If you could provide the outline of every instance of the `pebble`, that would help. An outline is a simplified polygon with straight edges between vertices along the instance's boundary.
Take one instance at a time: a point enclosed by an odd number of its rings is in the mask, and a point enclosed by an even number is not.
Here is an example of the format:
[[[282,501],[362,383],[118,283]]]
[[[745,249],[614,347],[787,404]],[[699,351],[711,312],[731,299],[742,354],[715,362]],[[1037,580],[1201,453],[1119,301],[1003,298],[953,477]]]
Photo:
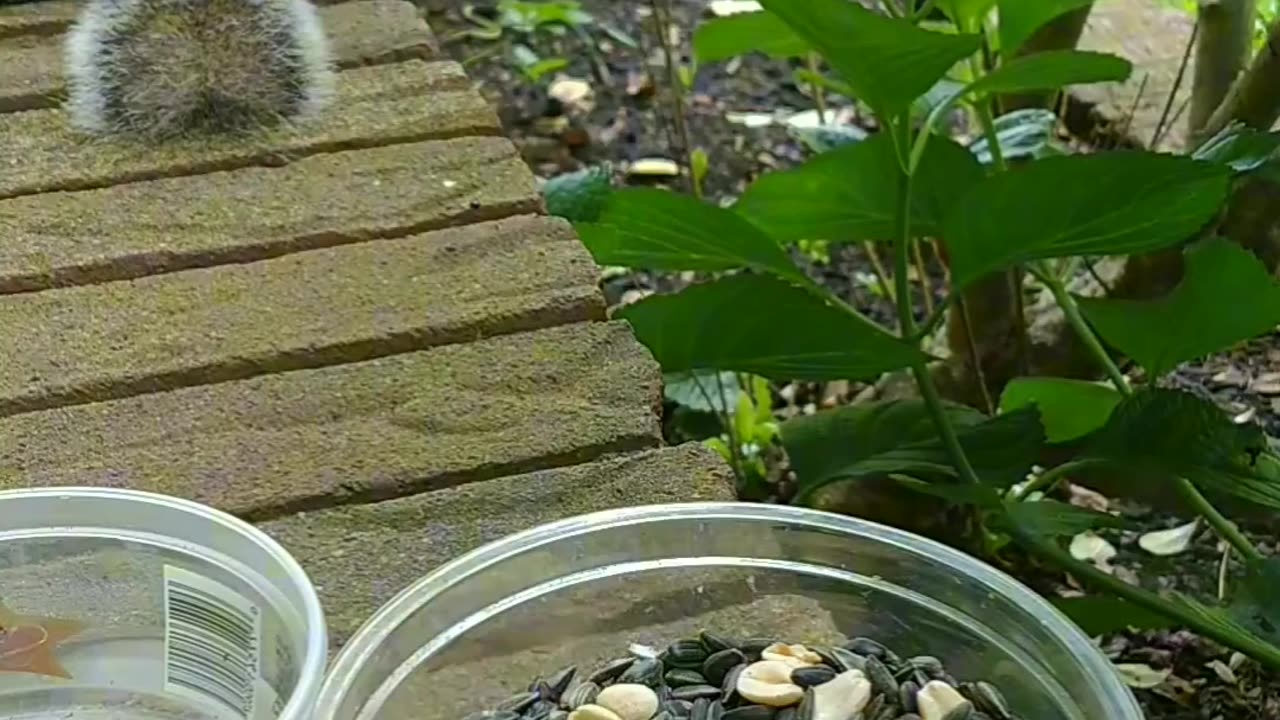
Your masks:
[[[609,709],[598,705],[591,704],[587,704],[571,712],[568,717],[568,720],[621,720],[618,715]]]
[[[966,717],[961,708],[966,706],[972,709],[972,704],[957,690],[947,683],[935,680],[927,683],[918,691],[917,696],[918,713],[923,720],[954,720],[958,717]]]
[[[813,696],[812,714],[810,720],[853,720],[867,705],[871,700],[872,684],[860,670],[850,670],[836,676],[832,680],[812,688]]]
[[[646,685],[630,683],[619,683],[602,689],[596,697],[594,705],[610,711],[622,720],[648,720],[658,711],[659,701],[656,692]],[[577,720],[594,720],[586,717]]]
[[[774,660],[762,660],[746,666],[738,677],[736,687],[737,693],[751,702],[772,707],[785,707],[799,702],[804,696],[804,690],[790,681],[790,674],[793,667],[785,662]]]
[[[794,668],[820,665],[823,661],[821,655],[800,644],[773,643],[764,648],[761,653],[762,660],[784,662]]]

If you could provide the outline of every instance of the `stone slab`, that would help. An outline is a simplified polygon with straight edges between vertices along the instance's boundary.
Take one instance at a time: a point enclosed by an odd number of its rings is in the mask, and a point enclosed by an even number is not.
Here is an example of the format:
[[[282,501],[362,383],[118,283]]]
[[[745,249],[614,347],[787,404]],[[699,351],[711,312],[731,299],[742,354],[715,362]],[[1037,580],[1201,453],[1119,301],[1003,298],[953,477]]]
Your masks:
[[[652,358],[622,323],[582,323],[339,366],[281,374],[15,416],[0,421],[0,488],[65,485],[128,487],[185,497],[259,521],[299,510],[384,499],[517,473],[589,461],[607,453],[636,451],[660,443],[657,409],[661,396],[659,374]],[[546,503],[558,492],[565,508],[576,507],[567,483],[533,484],[506,480],[482,493],[464,491],[448,497],[471,498],[467,518],[436,538],[462,544],[513,521],[485,521],[481,517],[508,502],[512,511],[534,494]],[[319,525],[357,527],[359,517],[378,527],[438,505],[434,499],[413,504],[306,517],[277,528],[296,541]],[[602,502],[609,497],[624,505],[631,497],[620,484],[582,491]],[[686,484],[672,482],[667,492],[684,496]],[[450,523],[464,517],[463,504],[450,511]],[[424,529],[404,523],[398,533]],[[334,547],[318,536],[314,547]]]
[[[534,526],[583,513],[643,504],[734,499],[731,471],[719,456],[695,443],[690,445],[605,459],[591,463],[471,484],[371,505],[350,506],[294,515],[263,524],[262,528],[277,539],[303,564],[322,595],[334,642],[340,644],[377,608],[402,589],[439,565],[485,543]],[[528,639],[536,639],[537,629],[530,626]]]
[[[92,189],[127,182],[257,166],[275,166],[318,153],[456,137],[501,135],[501,129],[494,111],[483,101],[457,63],[413,61],[351,70],[339,74],[337,96],[332,107],[312,121],[292,127],[281,127],[249,138],[220,136],[147,146],[131,142],[88,139],[71,130],[61,110],[38,110],[0,115],[0,198],[60,190]]]
[[[78,0],[46,0],[41,2],[25,2],[14,4],[0,5],[0,38],[4,38],[25,35],[51,35],[63,32],[76,16]]]
[[[427,60],[438,58],[438,50],[426,25],[413,5],[403,0],[353,0],[341,4],[320,8],[320,17],[331,40],[334,59],[340,69],[405,61],[416,58]],[[0,75],[0,113],[56,107],[64,95],[63,58],[63,39],[61,35],[16,35],[7,39],[0,35],[0,67],[5,69]],[[57,17],[75,9],[59,3],[50,3],[49,17]]]
[[[1170,93],[1175,87],[1179,67],[1194,25],[1194,17],[1160,0],[1100,0],[1094,6],[1079,45],[1080,49],[1111,53],[1126,58],[1135,65],[1130,80],[1123,83],[1104,83],[1072,88],[1071,96],[1092,110],[1094,123],[1100,122],[1114,132],[1122,132],[1130,141],[1148,145],[1155,133]],[[1182,150],[1186,143],[1186,117],[1184,112],[1165,134],[1161,149]],[[1170,114],[1170,118],[1189,96],[1194,64],[1192,56]]]
[[[475,137],[316,155],[279,168],[256,168],[142,182],[91,191],[44,193],[0,201],[0,294],[140,277],[154,273],[258,260],[297,251],[424,232],[442,227],[540,211],[541,203],[529,171],[505,138]]]
[[[270,373],[352,362],[491,336],[604,317],[596,284],[597,269],[566,221],[542,217],[522,216],[412,236],[302,252],[257,262],[191,270],[110,283],[0,296],[0,326],[19,332],[0,354],[0,415],[124,397],[192,385],[221,382]]]

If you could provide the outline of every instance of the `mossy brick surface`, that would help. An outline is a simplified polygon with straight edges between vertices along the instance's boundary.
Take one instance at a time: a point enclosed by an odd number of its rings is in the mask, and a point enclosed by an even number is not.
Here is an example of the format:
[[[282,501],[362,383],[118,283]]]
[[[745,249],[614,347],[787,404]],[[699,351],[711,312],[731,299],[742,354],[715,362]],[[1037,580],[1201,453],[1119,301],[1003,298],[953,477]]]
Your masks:
[[[260,525],[298,558],[321,593],[334,642],[340,645],[371,613],[399,591],[443,563],[488,542],[548,522],[580,514],[635,505],[675,502],[733,500],[734,494],[731,472],[717,454],[696,444],[608,458],[591,463],[480,482],[369,505],[346,506],[285,517]]]
[[[308,251],[250,263],[184,271],[110,283],[0,296],[0,327],[16,329],[22,340],[6,343],[0,354],[0,415],[347,362],[602,317],[602,302],[596,286],[597,269],[566,221],[542,217],[520,216],[411,236]]]
[[[415,58],[435,59],[438,55],[434,40],[413,4],[402,0],[354,0],[340,4],[320,8],[320,17],[331,40],[333,56],[339,67],[346,68],[404,61]],[[0,94],[0,113],[41,108],[55,107],[64,95],[63,36],[59,34],[26,34],[0,37]],[[61,3],[51,3],[50,21],[67,10]],[[4,26],[4,16],[0,14],[0,29]]]
[[[60,109],[0,114],[0,198],[52,191],[103,187],[123,182],[188,175],[253,166],[277,166],[297,158],[320,153],[453,137],[501,135],[497,115],[471,87],[468,79],[456,63],[414,61],[354,69],[339,74],[337,96],[331,108],[309,122],[281,127],[247,137],[223,136],[147,146],[132,142],[88,139],[72,130]]]
[[[339,366],[279,374],[15,416],[0,420],[0,488],[73,485],[128,487],[185,497],[253,519],[269,519],[295,510],[384,499],[457,484],[596,459],[602,454],[655,447],[660,441],[657,414],[661,381],[653,359],[622,323],[581,323]]]
[[[5,5],[0,5],[0,38],[4,38],[22,35],[55,35],[63,32],[74,19],[78,8],[77,0],[45,0],[41,2],[29,2]]]
[[[1090,106],[1099,120],[1112,127],[1127,131],[1128,137],[1145,145],[1151,142],[1164,112],[1168,97],[1177,85],[1178,70],[1194,24],[1193,17],[1160,0],[1109,0],[1095,4],[1079,44],[1080,49],[1109,53],[1121,56],[1135,64],[1133,71],[1127,82],[1074,86],[1070,91],[1073,98]],[[1167,129],[1161,148],[1178,151],[1185,147],[1185,116]],[[1192,58],[1174,104],[1175,109],[1189,96],[1194,65]]]
[[[442,227],[538,211],[542,205],[529,172],[506,138],[473,137],[317,155],[277,168],[245,168],[234,171],[134,183],[97,190],[47,193],[0,200],[0,293],[139,277],[156,272],[262,259],[294,251],[411,234]]]

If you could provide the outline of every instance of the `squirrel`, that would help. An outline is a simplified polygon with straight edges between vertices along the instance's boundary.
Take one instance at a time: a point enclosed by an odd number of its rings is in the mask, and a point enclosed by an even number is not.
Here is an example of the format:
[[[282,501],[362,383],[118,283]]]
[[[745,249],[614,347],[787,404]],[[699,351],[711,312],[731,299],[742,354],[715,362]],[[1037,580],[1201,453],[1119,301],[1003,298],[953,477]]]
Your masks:
[[[68,91],[67,108],[72,126],[91,135],[156,140],[212,133],[242,133],[312,116],[329,104],[336,81],[328,42],[315,7],[307,0],[89,0],[66,37],[65,56]]]

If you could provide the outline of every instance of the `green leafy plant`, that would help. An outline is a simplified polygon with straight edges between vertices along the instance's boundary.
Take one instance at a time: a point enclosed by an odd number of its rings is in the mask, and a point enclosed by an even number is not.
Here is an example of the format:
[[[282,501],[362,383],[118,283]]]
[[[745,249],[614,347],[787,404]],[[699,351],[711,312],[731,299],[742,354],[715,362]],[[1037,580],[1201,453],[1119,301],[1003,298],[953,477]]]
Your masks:
[[[989,551],[1011,542],[1111,596],[1079,607],[1083,623],[1096,629],[1103,606],[1114,623],[1183,625],[1280,670],[1276,561],[1263,555],[1208,499],[1227,495],[1265,507],[1280,508],[1280,464],[1259,428],[1236,424],[1212,403],[1160,385],[1159,378],[1180,363],[1246,340],[1280,323],[1280,288],[1249,252],[1211,232],[1232,188],[1276,148],[1269,135],[1232,131],[1191,157],[1138,151],[1073,156],[1046,151],[1045,115],[996,119],[996,97],[1127,78],[1131,65],[1107,54],[1063,50],[1022,56],[1018,51],[1039,27],[1083,3],[1073,0],[939,0],[953,26],[933,31],[897,5],[888,17],[844,0],[762,0],[763,12],[719,20],[699,31],[694,45],[704,62],[753,49],[780,56],[819,53],[840,76],[827,84],[875,110],[881,131],[863,141],[840,144],[795,169],[763,176],[730,209],[654,189],[614,192],[596,219],[576,226],[599,263],[708,273],[712,279],[677,293],[648,298],[619,311],[668,373],[746,373],[781,380],[871,379],[886,371],[905,370],[915,380],[919,400],[866,403],[789,420],[776,429],[797,477],[801,503],[827,485],[877,476],[971,509]],[[919,242],[940,243],[951,273],[948,304],[981,278],[1022,267],[1052,295],[1108,383],[1026,377],[1008,385],[993,416],[942,400],[924,344],[948,305],[923,315],[914,305],[907,272]],[[1100,468],[1141,474],[1177,496],[1232,547],[1248,572],[1226,605],[1137,588],[1071,556],[1061,539],[1086,529],[1119,525],[1120,519],[1053,500],[1049,492],[1063,479]],[[798,241],[875,242],[892,254],[897,327],[880,327],[795,267],[783,245]],[[1169,296],[1146,301],[1079,298],[1066,285],[1079,258],[1185,248],[1186,275]],[[982,131],[983,143],[963,147],[942,134],[938,120],[956,107],[969,111]],[[1143,367],[1146,383],[1135,388],[1112,357],[1116,349]],[[734,417],[765,418],[755,391],[739,393]],[[773,438],[773,429],[754,435],[745,422],[735,430],[755,441]],[[1229,318],[1211,308],[1230,297]]]

